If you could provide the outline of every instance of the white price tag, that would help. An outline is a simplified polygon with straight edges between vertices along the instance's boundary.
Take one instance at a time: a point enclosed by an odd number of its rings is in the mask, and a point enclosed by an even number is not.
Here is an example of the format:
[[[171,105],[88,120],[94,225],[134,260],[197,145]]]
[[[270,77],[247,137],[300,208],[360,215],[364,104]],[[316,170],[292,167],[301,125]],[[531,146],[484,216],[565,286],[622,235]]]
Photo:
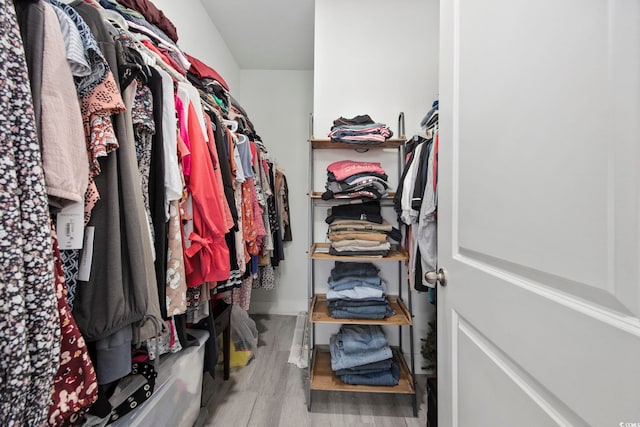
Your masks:
[[[77,202],[62,209],[58,214],[56,227],[60,250],[77,249],[81,249],[83,244],[84,226],[84,202]]]
[[[95,231],[95,227],[91,226],[87,227],[84,238],[84,249],[82,252],[79,268],[78,281],[88,281],[90,277],[92,264],[93,254],[93,247]]]

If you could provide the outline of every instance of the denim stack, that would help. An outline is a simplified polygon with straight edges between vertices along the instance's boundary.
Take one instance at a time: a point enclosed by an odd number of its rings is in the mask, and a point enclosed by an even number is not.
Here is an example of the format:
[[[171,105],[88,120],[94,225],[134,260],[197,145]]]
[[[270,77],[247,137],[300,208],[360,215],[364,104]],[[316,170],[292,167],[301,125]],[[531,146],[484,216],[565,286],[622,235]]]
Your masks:
[[[385,289],[381,279],[378,275],[378,268],[370,263],[337,262],[331,273],[328,283],[329,287],[327,298],[328,309],[331,317],[349,319],[382,319],[395,314],[389,304],[385,293]]]
[[[336,376],[346,384],[365,385],[393,386],[398,384],[400,374],[398,365],[392,360],[392,353],[386,337],[381,327],[376,325],[343,325],[338,333],[330,338],[331,366]]]
[[[333,206],[326,221],[329,225],[328,232],[328,237],[331,242],[329,253],[333,255],[344,256],[356,256],[383,257],[387,255],[392,247],[387,238],[399,241],[401,237],[399,230],[395,229],[381,217],[380,201],[370,201],[365,203]]]
[[[340,117],[334,121],[329,136],[332,142],[341,142],[362,145],[374,145],[383,143],[387,139],[393,136],[392,132],[386,124],[374,122],[369,115],[360,115],[349,119],[349,118]]]
[[[388,191],[387,176],[384,170],[378,162],[360,162],[349,160],[344,160],[331,163],[327,168],[327,178],[326,191],[322,196],[323,200],[336,199],[378,199],[388,196]]]

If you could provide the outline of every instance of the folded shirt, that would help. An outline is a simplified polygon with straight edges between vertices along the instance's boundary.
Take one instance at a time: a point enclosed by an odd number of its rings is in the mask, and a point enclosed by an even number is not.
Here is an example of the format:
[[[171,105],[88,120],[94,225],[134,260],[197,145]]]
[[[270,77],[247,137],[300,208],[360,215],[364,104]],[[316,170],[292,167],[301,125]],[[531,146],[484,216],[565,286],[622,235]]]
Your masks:
[[[354,191],[339,193],[333,193],[329,191],[324,192],[320,197],[324,200],[338,199],[361,200],[379,200],[387,196],[389,194],[386,192],[381,192],[374,188],[368,188]]]
[[[353,239],[348,240],[344,240],[332,242],[331,245],[333,248],[339,251],[344,250],[390,250],[390,246],[391,246],[389,242],[380,242],[376,241]]]
[[[381,207],[379,201],[370,201],[362,203],[337,205],[329,209],[326,221],[329,225],[330,224],[337,220],[341,220],[345,219],[350,220],[364,220],[379,224],[383,224],[383,219],[381,215]]]
[[[351,118],[346,118],[341,116],[333,121],[332,129],[339,126],[364,125],[369,125],[375,123],[372,119],[367,113],[362,115],[358,115]]]
[[[348,124],[333,126],[330,133],[328,135],[332,141],[351,142],[365,142],[380,143],[391,137],[393,133],[389,127],[382,123],[369,123],[367,124]]]
[[[350,251],[346,250],[342,251],[338,251],[334,248],[330,247],[329,250],[329,254],[335,256],[345,256],[343,257],[354,256],[362,257],[379,258],[386,257],[389,253],[389,251],[367,251],[363,250],[359,251]]]
[[[382,173],[371,171],[366,171],[368,172],[356,173],[341,180],[336,179],[334,174],[331,172],[327,172],[327,182],[341,182],[349,184],[353,183],[363,177],[375,177],[381,179],[386,182],[388,179],[387,173]]]
[[[362,240],[380,242],[386,242],[388,238],[387,234],[383,232],[374,232],[364,231],[360,232],[344,231],[338,231],[334,232],[329,232],[326,237],[332,242],[336,242],[346,240]]]
[[[349,160],[340,161],[334,162],[327,166],[327,171],[332,174],[337,181],[343,180],[350,176],[367,172],[372,172],[386,175],[386,173],[379,162],[361,162]]]
[[[385,220],[379,223],[375,223],[370,221],[358,219],[335,219],[329,226],[329,231],[376,231],[390,233],[393,229],[392,225]]]
[[[393,240],[399,242],[402,238],[402,234],[399,229],[393,227],[385,220],[381,223],[374,223],[370,221],[362,220],[353,220],[340,219],[332,221],[328,228],[328,233],[343,231],[365,232],[384,232]]]

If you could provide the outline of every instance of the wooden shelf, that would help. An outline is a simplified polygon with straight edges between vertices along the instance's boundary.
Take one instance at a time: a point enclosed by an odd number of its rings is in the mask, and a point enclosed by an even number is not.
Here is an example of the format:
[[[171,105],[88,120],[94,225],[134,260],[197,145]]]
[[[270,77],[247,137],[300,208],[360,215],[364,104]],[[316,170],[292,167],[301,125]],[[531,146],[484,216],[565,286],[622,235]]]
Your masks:
[[[412,318],[411,314],[405,305],[403,301],[396,296],[387,296],[389,303],[395,314],[385,319],[355,319],[335,318],[331,317],[328,308],[326,294],[316,294],[313,299],[311,309],[311,313],[310,318],[312,323],[330,323],[349,324],[372,325],[412,325]]]
[[[393,350],[393,357],[400,369],[400,379],[398,385],[394,386],[375,386],[355,385],[345,384],[333,374],[331,367],[331,357],[329,351],[328,346],[315,346],[313,353],[310,386],[312,390],[340,391],[378,393],[415,394],[415,387],[412,376],[401,353],[396,349]]]
[[[313,149],[348,149],[365,151],[371,149],[378,149],[391,148],[396,149],[403,145],[406,141],[406,138],[395,138],[389,139],[382,143],[369,145],[363,144],[356,144],[340,142],[333,142],[329,139],[321,139],[311,138],[309,140]]]
[[[388,196],[381,199],[368,199],[364,200],[360,199],[340,198],[333,198],[325,201],[330,202],[340,202],[345,204],[360,203],[364,201],[383,200],[394,199],[396,192],[389,192]],[[309,195],[311,199],[318,199],[322,200],[322,196],[323,192],[311,192]]]
[[[316,243],[311,248],[309,252],[311,259],[322,260],[356,261],[382,261],[386,262],[393,261],[406,261],[409,259],[409,255],[405,249],[401,248],[397,250],[392,250],[386,257],[364,256],[338,256],[327,253],[319,253],[317,249],[326,249],[330,247],[330,243]]]

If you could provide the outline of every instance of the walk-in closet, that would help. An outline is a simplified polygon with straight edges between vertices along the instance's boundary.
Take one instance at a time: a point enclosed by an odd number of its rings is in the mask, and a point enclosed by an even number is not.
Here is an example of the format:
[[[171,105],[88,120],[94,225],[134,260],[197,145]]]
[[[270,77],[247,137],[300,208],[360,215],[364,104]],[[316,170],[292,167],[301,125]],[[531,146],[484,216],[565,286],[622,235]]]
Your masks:
[[[640,108],[640,4],[634,1],[304,0],[0,0],[0,398],[0,426],[172,427],[429,426],[640,426],[640,297],[640,150],[638,143]]]

